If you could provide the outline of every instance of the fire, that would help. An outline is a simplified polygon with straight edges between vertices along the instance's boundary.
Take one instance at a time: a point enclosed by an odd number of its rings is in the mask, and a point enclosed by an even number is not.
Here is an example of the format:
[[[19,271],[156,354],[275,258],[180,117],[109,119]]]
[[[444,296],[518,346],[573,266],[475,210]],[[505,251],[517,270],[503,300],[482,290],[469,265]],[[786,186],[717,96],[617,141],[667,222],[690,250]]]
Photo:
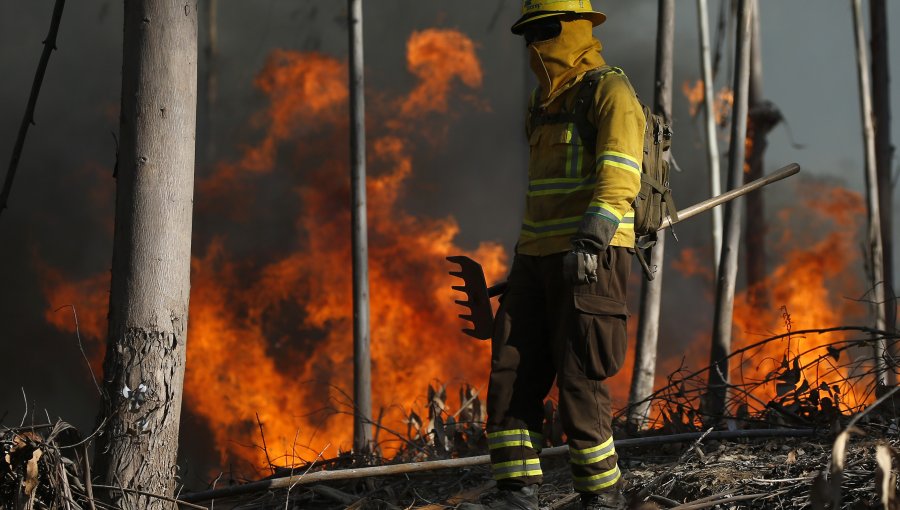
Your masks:
[[[700,113],[700,108],[705,98],[704,80],[697,80],[692,84],[688,81],[682,82],[682,92],[689,102],[690,112],[691,117],[696,117]]]
[[[857,239],[865,213],[864,202],[859,194],[841,187],[807,181],[799,189],[796,201],[777,214],[782,236],[776,242],[782,261],[761,284],[770,296],[769,302],[757,307],[750,303],[747,289],[737,295],[735,301],[732,349],[736,351],[778,334],[807,329],[821,329],[860,323],[865,320],[865,307],[844,298],[862,294],[860,262],[858,258]],[[813,389],[822,383],[839,386],[842,399],[840,409],[845,411],[866,403],[870,398],[861,387],[855,388],[846,381],[854,369],[847,367],[825,367],[815,362],[827,351],[823,348],[842,337],[826,336],[794,336],[787,340],[768,343],[731,362],[731,382],[737,384],[766,381],[750,393],[757,408],[779,396],[777,382],[771,375],[781,369],[783,360],[797,360],[802,376]],[[699,334],[687,349],[686,364],[691,370],[708,365],[709,334]],[[684,251],[672,267],[688,276],[707,273],[698,269],[695,252]],[[665,378],[682,362],[678,360],[662,360],[656,387],[666,384]]]
[[[702,277],[705,281],[713,282],[715,277],[714,272],[710,266],[702,261],[698,249],[692,248],[681,248],[679,251],[679,258],[672,263],[672,267],[683,275],[689,277],[696,275]]]
[[[735,348],[740,348],[777,333],[811,329],[819,329],[859,323],[866,319],[865,307],[844,298],[863,294],[859,270],[857,235],[861,229],[860,220],[866,217],[863,198],[857,193],[838,187],[816,186],[808,183],[811,195],[803,197],[800,206],[816,214],[802,227],[808,230],[785,238],[793,247],[800,243],[806,247],[789,250],[783,257],[785,261],[762,283],[771,295],[771,305],[765,309],[755,308],[749,303],[746,291],[736,299],[734,321],[736,331]],[[786,355],[788,359],[798,358],[800,367],[812,364],[812,368],[803,371],[803,376],[814,388],[822,382],[841,385],[844,410],[864,404],[868,398],[861,389],[847,384],[847,377],[851,375],[847,369],[825,371],[817,368],[813,362],[824,353],[820,350],[800,354],[838,339],[834,337],[796,337],[790,343],[776,342],[765,345],[749,359],[733,367],[732,380],[765,380]],[[761,387],[755,396],[766,403],[777,395],[774,381]]]
[[[78,331],[85,341],[85,347],[93,373],[99,376],[102,372],[103,353],[102,346],[98,340],[105,337],[107,326],[108,296],[110,287],[108,273],[92,276],[80,281],[69,281],[59,270],[37,261],[37,271],[41,281],[42,291],[46,296],[53,296],[48,301],[51,307],[46,310],[45,315],[47,322],[61,330],[75,331],[75,319],[77,315]],[[74,309],[70,309],[65,305],[71,305]]]
[[[689,102],[690,112],[691,117],[696,117],[699,113],[705,98],[704,82],[701,80],[697,80],[692,84],[688,81],[683,82],[682,87],[682,92]],[[716,95],[713,102],[716,124],[722,126],[730,114],[733,106],[733,91],[727,87],[723,87]]]
[[[206,421],[223,463],[238,460],[260,469],[269,461],[285,466],[349,448],[352,429],[352,316],[349,173],[346,154],[347,68],[341,61],[321,54],[275,50],[254,83],[269,99],[269,107],[253,119],[256,126],[267,126],[262,140],[248,147],[238,162],[220,164],[198,187],[199,210],[207,199],[237,205],[267,175],[274,176],[299,166],[305,173],[296,189],[297,203],[293,248],[285,254],[256,253],[260,263],[229,254],[225,237],[218,239],[194,256],[185,395],[185,409]],[[413,34],[406,48],[409,68],[419,83],[398,102],[400,109],[374,105],[369,112],[390,111],[386,118],[370,118],[371,125],[388,126],[369,135],[368,209],[371,305],[372,382],[376,419],[382,408],[384,430],[403,431],[404,407],[415,403],[430,382],[437,380],[452,384],[467,382],[484,391],[488,373],[489,344],[463,337],[445,255],[466,254],[482,262],[488,280],[499,280],[507,269],[503,247],[487,242],[470,252],[453,244],[460,229],[453,218],[429,218],[407,214],[399,203],[416,166],[410,127],[425,115],[445,112],[457,80],[467,89],[479,88],[483,76],[472,40],[455,30],[427,30]],[[104,339],[108,275],[73,284],[61,278],[44,280],[49,303],[78,302],[93,310],[90,337]],[[312,132],[329,140],[330,153],[303,137]],[[268,453],[254,447],[236,448],[234,444],[261,445],[257,417],[265,434]],[[381,441],[395,439],[382,432]],[[285,165],[286,153],[295,160]]]
[[[409,71],[419,79],[419,85],[401,102],[401,110],[404,116],[419,116],[424,113],[433,112],[443,113],[447,111],[449,93],[454,79],[458,79],[467,86],[474,89],[481,86],[483,77],[480,65],[477,58],[473,41],[460,32],[449,30],[428,30],[413,33],[408,44],[407,63]]]

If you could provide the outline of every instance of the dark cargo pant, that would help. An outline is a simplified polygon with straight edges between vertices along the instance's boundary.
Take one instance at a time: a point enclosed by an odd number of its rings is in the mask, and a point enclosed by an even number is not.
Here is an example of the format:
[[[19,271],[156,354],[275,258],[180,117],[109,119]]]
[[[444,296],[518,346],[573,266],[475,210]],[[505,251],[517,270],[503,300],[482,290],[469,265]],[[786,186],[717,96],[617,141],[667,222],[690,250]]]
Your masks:
[[[570,449],[570,460],[575,490],[584,493],[597,493],[611,488],[620,478],[611,430],[611,401],[604,380],[618,372],[624,360],[627,342],[626,325],[626,286],[631,267],[631,256],[626,248],[610,247],[600,256],[597,283],[573,286],[564,282],[562,274],[563,253],[541,257],[516,255],[510,275],[508,289],[503,297],[494,326],[492,360],[488,397],[488,437],[493,473],[499,487],[512,489],[543,481],[538,455],[542,442],[543,402],[556,378],[559,391],[559,412]]]

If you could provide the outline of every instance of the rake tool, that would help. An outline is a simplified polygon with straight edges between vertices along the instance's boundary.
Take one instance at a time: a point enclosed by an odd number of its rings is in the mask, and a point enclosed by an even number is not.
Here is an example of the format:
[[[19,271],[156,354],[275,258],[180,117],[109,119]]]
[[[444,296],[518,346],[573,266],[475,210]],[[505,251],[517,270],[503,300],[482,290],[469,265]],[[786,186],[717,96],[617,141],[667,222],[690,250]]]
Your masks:
[[[494,319],[490,299],[504,293],[507,287],[507,282],[501,282],[490,287],[487,286],[482,266],[468,256],[449,256],[447,260],[460,266],[460,271],[451,271],[450,275],[460,278],[464,281],[464,285],[452,286],[452,289],[465,293],[467,297],[465,300],[455,300],[456,303],[469,309],[469,313],[460,314],[459,318],[472,323],[472,328],[462,328],[463,333],[481,340],[488,340],[491,336]],[[768,175],[722,194],[678,211],[677,218],[667,217],[658,231],[661,231],[685,220],[768,185],[794,175],[800,171],[800,165],[792,163]]]

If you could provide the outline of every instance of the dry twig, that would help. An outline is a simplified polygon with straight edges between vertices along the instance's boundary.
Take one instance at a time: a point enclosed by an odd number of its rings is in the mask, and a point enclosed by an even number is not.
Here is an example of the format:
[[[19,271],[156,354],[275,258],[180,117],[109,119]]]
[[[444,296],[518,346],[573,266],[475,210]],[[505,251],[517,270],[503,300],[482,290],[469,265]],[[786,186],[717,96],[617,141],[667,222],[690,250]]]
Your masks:
[[[25,113],[23,117],[15,144],[6,176],[3,189],[0,193],[0,215],[7,206],[9,195],[21,155],[27,133],[30,125],[34,124],[34,115],[36,104],[51,53],[56,47],[56,40],[63,10],[66,0],[56,0],[53,12],[49,31],[47,36],[43,42],[44,46],[32,86]]]

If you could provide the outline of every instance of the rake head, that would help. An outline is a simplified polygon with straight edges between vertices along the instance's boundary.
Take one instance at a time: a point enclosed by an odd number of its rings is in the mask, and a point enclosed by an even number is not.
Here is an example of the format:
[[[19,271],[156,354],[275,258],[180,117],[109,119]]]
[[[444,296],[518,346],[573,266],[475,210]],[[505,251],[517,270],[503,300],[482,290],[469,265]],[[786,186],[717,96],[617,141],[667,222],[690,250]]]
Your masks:
[[[486,340],[491,337],[493,326],[493,313],[490,302],[490,297],[482,266],[467,256],[449,256],[447,260],[460,266],[460,271],[450,271],[450,275],[461,278],[465,284],[452,286],[452,289],[465,293],[467,297],[463,300],[455,300],[456,303],[468,309],[468,313],[459,314],[459,318],[472,323],[472,328],[462,328],[463,333],[481,340]]]

